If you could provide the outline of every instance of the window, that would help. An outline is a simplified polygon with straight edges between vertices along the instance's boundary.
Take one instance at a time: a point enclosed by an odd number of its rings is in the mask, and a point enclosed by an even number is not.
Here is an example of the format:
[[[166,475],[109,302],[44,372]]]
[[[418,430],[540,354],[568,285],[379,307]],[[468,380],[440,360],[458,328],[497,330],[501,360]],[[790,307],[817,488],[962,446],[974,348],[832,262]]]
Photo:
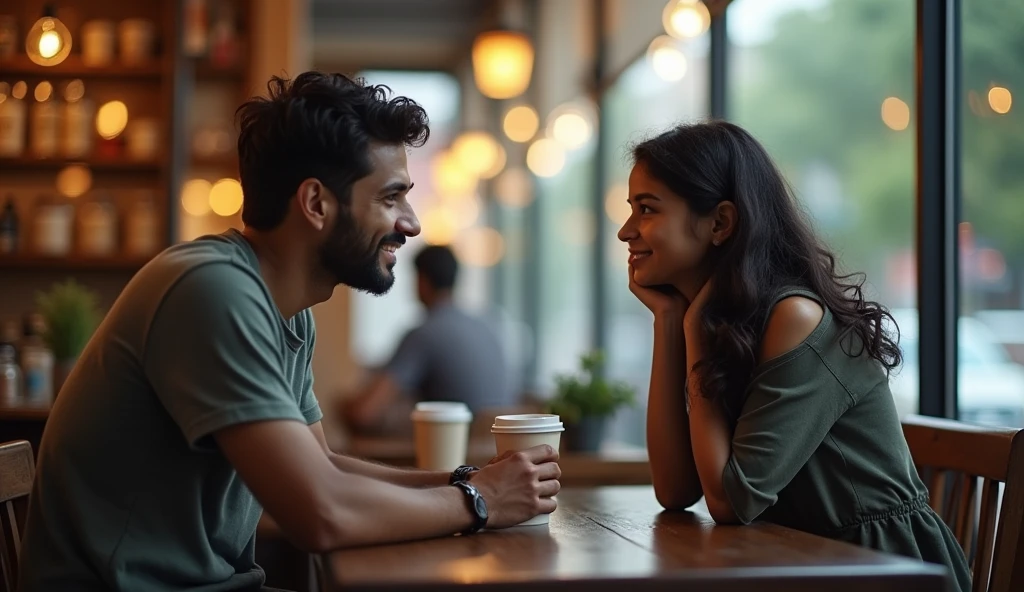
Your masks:
[[[964,0],[962,6],[962,68],[961,72],[962,176],[960,243],[960,320],[958,376],[958,407],[960,419],[971,422],[1017,427],[1024,426],[1024,241],[1020,237],[1019,223],[1024,217],[1024,171],[1019,164],[1019,156],[1024,149],[1024,117],[1015,101],[1024,87],[1024,66],[1018,58],[1022,47],[1019,29],[1024,17],[1024,4],[1016,0]]]
[[[603,105],[606,115],[607,150],[603,156],[609,185],[604,189],[604,214],[609,219],[605,235],[607,258],[605,265],[607,304],[607,373],[610,378],[626,381],[637,390],[638,405],[635,409],[624,411],[612,429],[615,439],[635,444],[644,444],[644,421],[653,347],[653,316],[628,290],[627,247],[616,238],[618,231],[629,215],[627,180],[630,170],[629,148],[633,143],[665,130],[675,123],[705,118],[708,112],[708,75],[707,66],[708,36],[704,35],[687,43],[678,43],[657,61],[642,57],[627,69],[605,95]]]
[[[541,220],[540,255],[538,263],[541,267],[537,355],[537,384],[541,392],[552,392],[556,374],[578,371],[580,355],[591,347],[592,291],[592,246],[595,240],[593,212],[590,206],[594,175],[594,141],[567,153],[565,167],[554,176],[538,179],[538,196]]]
[[[917,412],[919,402],[916,342],[910,334],[916,334],[916,269],[914,245],[914,137],[913,119],[915,3],[909,0],[735,0],[728,9],[730,119],[749,130],[767,147],[825,240],[834,250],[844,271],[867,273],[866,296],[892,308],[898,323],[914,328],[901,344],[907,354],[903,369],[894,374],[891,385],[900,413]]]
[[[353,291],[351,344],[358,362],[372,366],[386,362],[405,333],[417,323],[423,313],[416,294],[415,255],[424,245],[422,235],[409,240],[399,252],[397,264],[394,269],[396,280],[391,292],[384,297],[377,297]],[[457,81],[448,74],[435,72],[365,71],[359,74],[372,84],[386,84],[395,94],[411,97],[427,110],[431,126],[431,137],[425,146],[410,151],[408,161],[409,172],[415,186],[408,196],[422,223],[424,210],[433,192],[430,166],[433,156],[446,148],[458,130],[459,87]],[[463,266],[461,270],[455,298],[462,302],[476,302],[482,299],[483,288],[480,274]]]

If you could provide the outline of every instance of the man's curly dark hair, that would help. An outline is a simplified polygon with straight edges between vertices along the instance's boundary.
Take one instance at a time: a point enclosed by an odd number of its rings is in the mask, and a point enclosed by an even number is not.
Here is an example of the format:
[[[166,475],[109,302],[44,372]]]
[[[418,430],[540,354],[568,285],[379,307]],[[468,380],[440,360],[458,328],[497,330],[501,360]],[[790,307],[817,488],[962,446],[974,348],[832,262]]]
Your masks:
[[[240,177],[244,193],[242,220],[246,226],[259,230],[269,230],[280,224],[286,215],[288,203],[301,182],[309,178],[317,178],[341,200],[348,201],[352,184],[373,172],[367,153],[372,142],[419,147],[429,138],[428,118],[424,109],[408,97],[391,97],[391,89],[382,85],[371,85],[360,79],[353,79],[341,74],[328,74],[314,71],[301,74],[292,80],[274,76],[268,82],[268,97],[255,97],[242,104],[235,112],[239,127],[238,150]]]

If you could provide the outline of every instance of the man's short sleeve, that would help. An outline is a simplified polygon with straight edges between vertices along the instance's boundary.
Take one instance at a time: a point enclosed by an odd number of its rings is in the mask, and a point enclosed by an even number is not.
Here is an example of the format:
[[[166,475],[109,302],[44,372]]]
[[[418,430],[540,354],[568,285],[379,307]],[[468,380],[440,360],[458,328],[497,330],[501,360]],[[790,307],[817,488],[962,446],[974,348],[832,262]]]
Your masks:
[[[403,391],[410,392],[417,390],[421,385],[426,375],[428,364],[428,346],[425,332],[420,327],[410,331],[403,339],[396,350],[393,356],[384,369],[398,384]]]
[[[313,390],[314,378],[312,364],[316,338],[316,333],[314,317],[311,310],[307,309],[304,313],[306,326],[306,351],[304,376],[299,394],[299,408],[307,424],[311,425],[322,420],[323,414]]]
[[[186,273],[166,294],[153,319],[147,335],[143,361],[144,372],[154,391],[192,447],[199,449],[213,448],[208,436],[221,429],[235,424],[274,419],[306,421],[284,372],[285,340],[279,314],[256,277],[250,272],[229,263],[204,264]]]

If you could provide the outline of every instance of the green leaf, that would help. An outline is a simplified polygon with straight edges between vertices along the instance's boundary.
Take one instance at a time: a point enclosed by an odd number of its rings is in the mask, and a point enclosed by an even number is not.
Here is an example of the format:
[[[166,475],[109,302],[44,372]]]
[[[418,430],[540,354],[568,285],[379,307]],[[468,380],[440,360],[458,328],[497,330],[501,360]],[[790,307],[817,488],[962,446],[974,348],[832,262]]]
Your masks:
[[[57,360],[71,360],[77,358],[88,342],[96,328],[102,315],[97,305],[97,295],[69,278],[66,282],[55,284],[48,292],[36,293],[36,307],[47,323],[44,338],[48,346],[52,349]]]
[[[635,392],[631,386],[621,381],[609,381],[604,378],[605,355],[602,351],[594,350],[583,354],[580,359],[581,373],[568,375],[557,375],[554,379],[557,390],[547,406],[548,412],[559,415],[566,423],[574,423],[587,416],[602,417],[612,415],[619,407],[635,405]]]

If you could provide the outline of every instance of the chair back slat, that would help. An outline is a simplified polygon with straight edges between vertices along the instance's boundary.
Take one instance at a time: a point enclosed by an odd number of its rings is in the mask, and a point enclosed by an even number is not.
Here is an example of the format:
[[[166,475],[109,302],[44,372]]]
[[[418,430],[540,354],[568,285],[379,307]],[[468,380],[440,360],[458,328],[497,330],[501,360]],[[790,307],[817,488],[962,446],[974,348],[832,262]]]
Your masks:
[[[2,571],[0,582],[0,592],[12,592],[16,589],[17,579],[18,559],[20,555],[22,533],[34,476],[34,458],[30,444],[23,440],[0,444],[0,507],[0,525],[2,532],[0,539],[0,567]]]
[[[974,476],[961,475],[957,509],[955,515],[955,534],[960,543],[966,555],[971,553],[976,521],[976,506],[977,498],[976,494],[977,480]]]
[[[930,505],[935,512],[945,519],[946,511],[943,505],[943,501],[946,496],[946,472],[939,470],[930,467],[928,470],[931,474],[928,487],[930,494]]]
[[[987,590],[990,574],[995,538],[995,533],[999,499],[999,482],[989,479],[984,479],[981,497],[981,505],[979,518],[978,535],[977,564],[984,567],[975,570],[974,575],[975,584],[982,590]]]
[[[1007,592],[1024,590],[1024,455],[1024,437],[1019,429],[989,428],[948,420],[918,416],[909,416],[903,419],[903,430],[915,464],[928,484],[931,506],[949,526],[965,553],[971,566],[974,592]],[[1000,483],[1005,484],[1000,502]],[[978,485],[979,478],[982,482],[979,500]]]

